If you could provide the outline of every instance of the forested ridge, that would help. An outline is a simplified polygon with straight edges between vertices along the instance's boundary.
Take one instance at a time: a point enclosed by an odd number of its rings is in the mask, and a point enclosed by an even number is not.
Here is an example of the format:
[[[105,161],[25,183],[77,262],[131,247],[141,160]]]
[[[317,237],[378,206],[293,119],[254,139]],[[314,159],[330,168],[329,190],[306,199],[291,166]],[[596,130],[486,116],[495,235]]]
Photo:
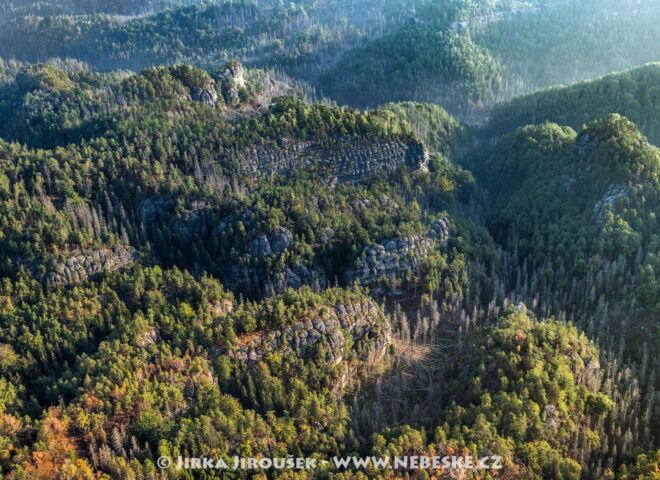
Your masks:
[[[658,145],[660,141],[660,94],[658,87],[660,72],[660,64],[652,63],[638,68],[618,73],[611,74],[599,79],[567,86],[557,87],[518,97],[497,106],[491,111],[486,131],[495,135],[500,135],[524,126],[549,121],[579,129],[594,118],[617,112],[635,122],[652,143]]]
[[[660,171],[656,2],[451,1],[445,2],[379,0],[287,3],[266,1],[32,2],[0,1],[0,357],[0,477],[11,479],[281,478],[286,479],[656,479],[660,474],[658,403],[660,284]],[[396,457],[417,456],[498,456],[503,468],[494,470],[356,467],[338,468],[327,462],[309,470],[160,468],[159,457],[268,458]]]
[[[43,61],[56,57],[77,59],[102,70],[129,69],[137,71],[154,64],[190,63],[213,69],[235,58],[252,67],[271,68],[312,85],[318,93],[347,105],[372,108],[393,101],[433,101],[466,119],[481,118],[482,110],[504,99],[560,83],[571,83],[658,60],[659,8],[654,0],[617,2],[609,0],[565,1],[492,2],[481,0],[452,0],[439,3],[428,0],[393,1],[389,0],[345,0],[329,3],[316,0],[288,3],[265,0],[227,1],[216,0],[205,2],[141,2],[142,9],[112,2],[10,2],[0,34],[0,57],[30,62]]]
[[[414,17],[398,28],[344,54],[337,64],[321,76],[321,90],[339,101],[361,106],[376,106],[384,102],[410,99],[437,102],[465,118],[471,119],[483,109],[500,100],[548,86],[601,76],[612,71],[633,67],[657,59],[658,7],[654,2],[626,3],[597,0],[582,2],[541,2],[536,6],[504,7],[499,2],[495,8],[487,2],[456,2],[456,11],[443,4],[427,4],[417,9]]]

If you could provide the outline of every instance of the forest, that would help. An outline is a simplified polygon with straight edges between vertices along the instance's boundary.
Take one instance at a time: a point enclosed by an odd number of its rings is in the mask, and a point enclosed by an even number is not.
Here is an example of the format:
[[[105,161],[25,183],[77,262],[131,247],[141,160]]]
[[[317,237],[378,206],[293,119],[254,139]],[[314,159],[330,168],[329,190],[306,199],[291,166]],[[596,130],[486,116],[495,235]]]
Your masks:
[[[656,0],[623,1],[354,0],[283,2],[267,0],[196,1],[0,0],[0,477],[10,480],[175,479],[370,479],[651,480],[660,478],[660,226],[660,6]],[[322,460],[348,456],[386,458],[409,456],[498,457],[498,469],[338,467]],[[235,457],[263,459],[303,457],[320,461],[315,469],[164,469],[161,459],[208,457],[232,463]]]
[[[505,2],[482,0],[405,0],[337,0],[330,2],[311,0],[289,3],[266,0],[157,1],[139,2],[141,9],[119,2],[74,1],[62,2],[8,2],[0,35],[0,57],[28,62],[45,61],[54,58],[69,58],[83,61],[100,70],[129,69],[138,71],[151,65],[189,63],[211,69],[237,58],[250,67],[272,69],[311,86],[318,95],[352,106],[373,108],[388,102],[412,100],[438,103],[462,119],[481,118],[487,108],[500,101],[546,87],[589,79],[659,59],[660,13],[656,0],[588,0]]]

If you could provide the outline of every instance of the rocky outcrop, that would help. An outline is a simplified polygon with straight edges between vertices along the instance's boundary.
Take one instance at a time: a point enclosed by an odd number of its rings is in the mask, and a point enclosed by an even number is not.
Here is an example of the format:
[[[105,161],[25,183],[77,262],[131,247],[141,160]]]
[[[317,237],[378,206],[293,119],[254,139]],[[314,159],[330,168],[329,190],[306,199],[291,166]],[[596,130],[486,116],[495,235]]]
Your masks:
[[[331,366],[336,366],[344,360],[347,352],[362,360],[377,360],[383,357],[391,341],[392,332],[390,322],[381,309],[371,299],[360,302],[319,308],[315,313],[276,330],[253,333],[242,338],[227,352],[232,359],[249,364],[254,364],[270,354],[277,354],[283,357],[292,355],[298,358],[324,362]]]
[[[609,208],[614,208],[619,200],[627,198],[628,194],[628,190],[625,186],[612,184],[600,200],[594,205],[593,214],[596,224],[600,228],[604,225],[605,219],[605,213]]]
[[[345,281],[350,284],[356,281],[363,285],[373,286],[379,283],[393,278],[401,279],[409,272],[416,276],[420,273],[425,265],[425,260],[433,251],[436,247],[445,248],[450,234],[450,227],[448,221],[444,219],[438,219],[431,226],[424,235],[413,235],[405,237],[398,237],[384,240],[372,246],[366,246],[363,250],[362,255],[353,268],[347,271]]]
[[[346,279],[349,284],[356,280],[363,285],[371,285],[393,277],[401,278],[408,272],[415,274],[419,273],[426,257],[430,254],[435,245],[435,241],[431,238],[420,235],[385,240],[373,246],[363,247],[363,258],[358,261],[355,269],[349,270],[346,274]]]
[[[137,336],[135,341],[137,348],[145,348],[157,342],[159,338],[157,329],[154,326],[150,326]]]
[[[315,291],[327,286],[327,280],[323,271],[301,261],[288,261],[275,271],[269,271],[265,266],[269,259],[282,254],[294,244],[293,234],[287,228],[279,227],[268,233],[257,233],[252,239],[247,242],[247,250],[244,257],[244,262],[228,265],[222,274],[223,284],[232,291],[255,292],[262,294],[281,294],[290,288],[297,289],[304,285],[311,286]],[[216,234],[220,234],[231,226],[239,222],[248,230],[253,228],[253,223],[250,212],[246,212],[241,215],[230,215],[224,218],[215,229]]]
[[[196,101],[203,103],[212,107],[214,107],[218,100],[218,95],[214,88],[195,88],[191,94],[191,98]]]
[[[245,87],[245,80],[242,65],[238,62],[234,61],[226,65],[217,76],[217,83],[219,84],[220,92],[224,101],[227,106],[234,107],[239,105],[241,101],[240,94],[240,88]]]
[[[269,273],[263,268],[247,265],[231,265],[227,276],[223,278],[223,284],[232,291],[257,292],[267,295],[284,293],[289,288],[297,289],[305,285],[310,286],[314,290],[319,290],[327,285],[327,280],[324,272],[301,263],[296,264],[289,262],[280,269],[273,273]]]
[[[60,285],[77,283],[99,274],[118,270],[127,266],[136,261],[138,257],[137,251],[132,247],[124,245],[118,245],[111,249],[105,248],[90,250],[79,250],[71,252],[63,261],[52,261],[50,270],[42,276],[41,280],[50,285]]]
[[[255,86],[255,93],[252,101],[257,108],[267,107],[272,104],[275,99],[285,96],[300,97],[306,97],[306,86],[298,84],[282,74],[276,74],[273,72],[264,72],[261,76],[254,80]]]
[[[428,235],[436,239],[441,249],[446,248],[447,243],[449,239],[451,231],[450,225],[447,219],[441,218],[433,222],[427,234]]]
[[[250,244],[250,251],[251,255],[257,258],[263,258],[272,255],[277,255],[281,253],[293,243],[293,237],[290,231],[284,228],[280,228],[268,235],[262,234],[254,238]]]
[[[424,145],[414,139],[406,143],[400,140],[380,139],[376,140],[357,137],[341,137],[334,140],[330,146],[311,141],[303,141],[287,139],[281,139],[278,145],[263,145],[241,152],[239,158],[244,174],[259,178],[277,175],[287,175],[296,170],[313,170],[324,174],[330,181],[353,182],[364,180],[382,172],[390,171],[405,165],[415,171],[426,170],[428,162],[428,154]]]
[[[283,293],[288,289],[298,289],[304,286],[310,286],[313,290],[317,291],[327,286],[327,280],[324,272],[318,269],[310,268],[303,263],[296,265],[288,263],[281,271],[275,273],[271,279],[266,284],[266,290],[270,293],[275,293],[279,294]]]

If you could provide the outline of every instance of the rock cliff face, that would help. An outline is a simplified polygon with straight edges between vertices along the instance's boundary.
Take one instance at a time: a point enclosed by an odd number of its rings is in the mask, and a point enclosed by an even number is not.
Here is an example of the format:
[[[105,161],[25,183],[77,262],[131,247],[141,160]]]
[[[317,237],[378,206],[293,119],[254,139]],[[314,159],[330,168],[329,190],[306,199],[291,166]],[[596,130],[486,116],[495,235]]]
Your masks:
[[[228,265],[222,276],[223,284],[231,290],[249,292],[258,292],[265,294],[283,293],[289,288],[299,288],[304,285],[311,286],[315,291],[327,286],[327,280],[323,271],[306,264],[302,261],[295,262],[290,260],[273,273],[267,273],[263,263],[281,254],[291,247],[295,241],[292,234],[287,228],[278,228],[271,232],[258,234],[247,243],[247,255],[245,262]],[[231,215],[221,221],[215,231],[221,233],[231,225],[240,221],[248,230],[253,225],[248,215],[239,216]]]
[[[255,147],[238,154],[244,173],[258,178],[276,175],[286,175],[297,169],[313,170],[324,173],[330,181],[355,182],[366,179],[381,172],[393,170],[404,165],[414,170],[426,170],[428,161],[428,154],[423,144],[415,140],[405,143],[400,140],[369,140],[353,137],[340,137],[334,141],[332,147],[324,146],[316,142],[282,139],[277,147],[269,145]]]
[[[198,101],[213,107],[215,106],[218,100],[218,95],[214,88],[197,88],[192,91],[191,97],[193,100]]]
[[[392,332],[390,322],[381,309],[370,299],[358,303],[344,304],[320,308],[316,313],[277,330],[253,333],[239,339],[237,343],[228,353],[230,357],[238,361],[253,364],[260,361],[270,354],[277,354],[281,356],[293,355],[299,358],[324,362],[330,366],[337,366],[349,355],[363,361],[376,361],[384,356],[391,341]]]
[[[224,68],[218,75],[219,90],[226,105],[232,107],[234,107],[240,104],[240,88],[245,86],[245,82],[243,69],[240,63],[236,62],[232,62],[227,65]]]
[[[81,282],[90,277],[106,272],[115,271],[125,267],[137,260],[138,256],[136,250],[130,246],[118,245],[112,249],[104,248],[93,250],[80,250],[72,252],[62,261],[52,260],[52,269],[42,276],[41,280],[48,284],[55,285],[71,284]]]
[[[296,289],[306,285],[317,291],[327,286],[327,280],[324,272],[301,263],[297,264],[289,262],[278,271],[273,274],[269,274],[260,268],[247,265],[230,265],[228,274],[223,280],[223,284],[232,291],[257,292],[267,295],[284,293],[289,288]]]
[[[605,222],[605,212],[610,208],[614,209],[616,206],[618,201],[628,197],[628,189],[623,185],[619,185],[611,184],[607,191],[598,202],[594,205],[593,212],[593,216],[598,227],[602,228]]]
[[[291,232],[285,228],[280,228],[268,233],[260,233],[247,242],[244,260],[228,265],[222,273],[222,281],[231,291],[255,292],[261,295],[280,294],[291,288],[295,289],[306,285],[317,291],[328,286],[328,279],[324,270],[311,259],[294,261],[288,260],[275,270],[266,268],[267,263],[272,265],[278,256],[294,246],[295,241]],[[438,249],[444,249],[450,236],[450,224],[445,218],[437,219],[423,234],[389,238],[363,248],[362,253],[346,271],[342,280],[344,284],[350,285],[355,282],[377,289],[393,279],[399,284],[409,272],[416,278],[425,272],[428,257]],[[230,215],[221,221],[215,231],[221,232],[240,220],[247,230],[251,227],[252,221],[244,215],[240,217]],[[379,203],[380,208],[398,209],[398,205],[385,196]],[[324,242],[333,238],[335,232],[331,229],[325,229],[319,236],[319,242]]]
[[[398,237],[384,240],[374,245],[365,247],[362,255],[356,262],[355,266],[347,271],[345,281],[350,284],[357,281],[361,284],[373,286],[381,282],[392,278],[401,279],[408,271],[415,275],[420,273],[424,267],[426,258],[431,254],[436,247],[445,248],[450,234],[450,225],[445,219],[438,219],[431,226],[424,235],[417,235],[405,237]]]
[[[268,235],[262,234],[250,242],[250,252],[252,256],[259,258],[263,258],[272,254],[276,255],[281,253],[293,243],[293,237],[290,231],[285,228],[280,228]]]
[[[292,80],[282,75],[278,75],[272,72],[265,72],[263,76],[255,81],[255,87],[256,92],[253,101],[254,105],[259,108],[271,105],[276,98],[286,96],[303,97],[307,94],[305,86],[294,83]]]

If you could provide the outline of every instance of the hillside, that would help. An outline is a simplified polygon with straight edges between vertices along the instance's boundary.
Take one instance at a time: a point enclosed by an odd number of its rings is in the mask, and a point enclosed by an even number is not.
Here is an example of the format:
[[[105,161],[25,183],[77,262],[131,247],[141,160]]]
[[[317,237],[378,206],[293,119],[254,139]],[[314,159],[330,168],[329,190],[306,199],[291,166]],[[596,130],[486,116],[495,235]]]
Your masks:
[[[195,454],[209,447],[223,455],[239,454],[244,443],[258,456],[295,450],[305,455],[395,452],[404,445],[420,453],[436,447],[501,454],[509,478],[544,478],[559,470],[560,478],[597,477],[631,462],[632,447],[652,451],[657,427],[635,428],[651,417],[657,347],[645,334],[657,328],[656,280],[659,155],[630,121],[614,114],[592,123],[581,132],[551,124],[525,127],[476,152],[473,132],[438,106],[412,103],[391,104],[369,112],[303,100],[300,87],[232,62],[210,72],[186,65],[148,68],[139,73],[96,73],[74,62],[31,65],[5,63],[1,90],[3,123],[0,147],[0,274],[3,278],[0,307],[4,428],[2,473],[45,479],[68,472],[86,478],[93,474],[149,478],[155,455]],[[582,334],[555,321],[537,322],[521,302],[544,317],[571,318],[602,345],[600,355]],[[503,381],[522,365],[527,365],[516,382]],[[521,341],[528,359],[517,359]],[[459,158],[478,175],[456,165]],[[558,350],[555,341],[575,350]]]
[[[210,277],[196,279],[186,272],[139,267],[72,290],[54,290],[45,294],[37,283],[18,283],[2,288],[3,359],[2,402],[3,473],[31,478],[92,478],[92,470],[112,479],[128,475],[150,476],[156,471],[150,448],[164,455],[196,451],[202,447],[231,456],[243,445],[251,445],[255,453],[286,455],[296,431],[309,432],[295,441],[298,449],[310,453],[337,450],[351,440],[347,437],[348,409],[339,401],[346,379],[381,358],[390,340],[390,325],[380,308],[358,291],[329,290],[321,295],[304,290],[255,304],[238,302]],[[271,336],[274,329],[294,339],[287,349]],[[260,346],[255,345],[255,335],[268,330]],[[11,324],[22,326],[21,332],[8,329]],[[217,440],[207,444],[209,436]]]
[[[416,429],[407,426],[390,428],[375,437],[372,452],[377,455],[395,454],[401,452],[445,455],[452,452],[486,452],[500,456],[506,478],[533,478],[576,479],[603,471],[592,466],[585,472],[575,459],[588,457],[608,435],[605,430],[614,405],[612,399],[598,387],[603,380],[596,347],[573,327],[551,319],[539,321],[520,309],[510,307],[499,319],[497,325],[485,330],[475,329],[467,338],[463,348],[443,372],[444,384],[439,382],[433,387],[440,390],[446,406],[441,412],[435,403],[435,424]],[[450,473],[439,478],[452,478]]]
[[[492,111],[485,131],[490,135],[500,135],[524,126],[549,121],[579,129],[594,118],[611,113],[618,113],[627,117],[637,124],[650,141],[656,145],[660,144],[660,93],[658,89],[660,82],[660,64],[654,63],[627,71],[609,75],[597,80],[585,82],[563,87],[556,87],[528,95],[517,97],[508,102],[496,106]]]
[[[469,2],[460,5],[456,13],[439,5],[418,9],[414,18],[392,32],[345,53],[335,66],[323,73],[320,84],[323,92],[341,103],[373,107],[389,101],[414,100],[440,103],[450,111],[470,117],[474,110],[489,106],[497,101],[559,83],[569,83],[636,66],[659,58],[657,37],[660,11],[651,0],[633,6],[602,0],[591,0],[586,2],[558,2],[510,9],[490,10],[485,6],[488,2],[475,2],[482,7],[471,11]]]
[[[170,8],[158,10],[156,1],[151,13],[119,16],[113,14],[129,10],[118,5],[101,10],[85,8],[73,15],[41,14],[39,10],[32,14],[12,17],[0,31],[0,57],[17,59],[30,62],[47,60],[54,57],[78,59],[103,70],[122,69],[140,70],[151,65],[190,63],[213,68],[236,58],[252,66],[278,68],[299,78],[310,79],[345,50],[360,43],[363,39],[377,36],[398,22],[397,18],[402,13],[398,5],[390,0],[343,0],[338,4],[314,0],[292,3],[273,2],[269,0],[229,2],[220,0],[205,2],[178,2],[167,2]],[[338,7],[342,13],[339,17],[332,12]]]
[[[6,106],[4,117],[28,118],[5,123],[0,149],[0,274],[4,278],[0,303],[3,430],[2,474],[42,478],[66,474],[88,479],[92,471],[113,478],[126,475],[148,476],[154,470],[153,455],[198,450],[205,435],[219,436],[215,451],[233,456],[246,441],[256,454],[297,450],[311,456],[358,448],[343,395],[388,356],[395,324],[374,298],[409,298],[417,292],[433,295],[441,305],[458,305],[464,300],[470,251],[460,238],[477,228],[449,212],[458,197],[469,194],[472,179],[412,133],[428,122],[447,131],[446,137],[425,132],[447,155],[457,147],[459,124],[444,111],[409,105],[371,113],[270,95],[268,77],[233,63],[213,74],[188,66],[150,68],[138,74],[102,74],[50,64],[8,66],[3,91]]]
[[[218,0],[200,1],[0,0],[0,478],[10,480],[226,480],[657,480],[660,457],[660,331],[660,158],[658,118],[660,13],[656,0],[402,0]],[[210,458],[232,465],[237,457],[251,462],[230,470],[198,466],[197,459]],[[441,466],[422,463],[390,468],[387,462],[445,456]],[[318,463],[313,467],[269,468],[269,460],[294,461],[298,458]],[[466,464],[486,457],[499,467],[475,470]]]
[[[477,179],[488,185],[490,196],[487,216],[490,230],[507,252],[504,259],[504,274],[497,282],[504,291],[515,288],[517,298],[545,313],[552,312],[574,319],[583,325],[586,332],[602,344],[639,364],[639,382],[653,392],[657,387],[657,376],[649,371],[657,370],[658,344],[655,340],[658,314],[658,284],[655,277],[658,267],[657,218],[659,211],[660,150],[648,143],[634,124],[620,115],[613,114],[588,124],[579,134],[569,128],[550,124],[526,127],[504,137],[476,165]],[[659,430],[658,423],[649,419],[647,429],[637,431],[641,441]]]

